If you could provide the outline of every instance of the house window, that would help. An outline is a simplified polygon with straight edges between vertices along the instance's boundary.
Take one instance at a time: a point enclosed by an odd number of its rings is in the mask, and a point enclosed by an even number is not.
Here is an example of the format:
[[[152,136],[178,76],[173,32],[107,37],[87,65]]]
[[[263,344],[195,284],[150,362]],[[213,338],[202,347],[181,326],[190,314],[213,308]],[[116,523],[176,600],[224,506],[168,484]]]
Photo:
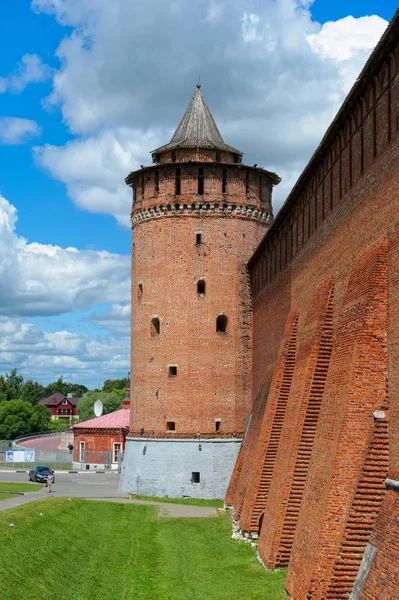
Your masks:
[[[180,168],[177,168],[175,174],[175,196],[180,195],[181,191],[181,173]]]
[[[202,234],[200,233],[196,233],[196,245],[200,245],[202,242]]]
[[[79,444],[79,462],[84,462],[85,460],[85,443],[84,441],[80,441]]]
[[[206,284],[205,280],[201,279],[197,282],[197,293],[200,294],[205,294],[206,290]]]
[[[198,195],[203,195],[204,193],[204,168],[202,167],[200,167],[198,171]]]
[[[63,405],[66,405],[67,404],[67,400],[65,398],[62,402]]]
[[[166,426],[167,426],[167,430],[170,431],[175,431],[175,422],[173,421],[167,421]]]
[[[120,453],[122,449],[122,445],[119,441],[119,443],[113,443],[112,458],[112,462],[114,463],[118,463],[119,452]]]
[[[227,332],[228,318],[224,315],[220,315],[217,317],[216,324],[216,331],[221,333],[225,333]]]
[[[169,368],[169,375],[170,377],[174,377],[177,376],[177,366],[175,365],[170,365]]]
[[[151,334],[152,336],[159,335],[160,331],[160,323],[159,318],[156,317],[151,320]]]
[[[200,472],[192,472],[191,482],[194,483],[200,483]]]

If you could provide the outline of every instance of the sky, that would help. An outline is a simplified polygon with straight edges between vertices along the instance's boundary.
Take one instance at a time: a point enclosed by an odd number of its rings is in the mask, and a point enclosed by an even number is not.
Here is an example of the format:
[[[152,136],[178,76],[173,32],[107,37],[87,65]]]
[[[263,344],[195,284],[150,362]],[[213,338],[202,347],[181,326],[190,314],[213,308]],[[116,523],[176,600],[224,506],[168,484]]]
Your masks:
[[[283,182],[274,190],[274,213],[278,211],[313,152],[399,4],[392,0],[203,0],[111,0],[0,0],[0,33],[3,51],[0,55],[0,374],[17,367],[23,376],[45,384],[59,377],[94,388],[107,379],[127,376],[129,370],[130,288],[130,227],[131,190],[123,182],[129,172],[151,162],[149,151],[169,141],[200,79],[203,92],[225,142],[244,151],[244,162],[278,172]]]

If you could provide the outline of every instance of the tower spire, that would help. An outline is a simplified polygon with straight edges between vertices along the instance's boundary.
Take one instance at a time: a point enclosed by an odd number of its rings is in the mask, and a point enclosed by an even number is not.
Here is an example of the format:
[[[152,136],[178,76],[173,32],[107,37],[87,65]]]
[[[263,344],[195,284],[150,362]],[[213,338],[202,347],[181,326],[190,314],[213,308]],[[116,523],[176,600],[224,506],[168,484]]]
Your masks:
[[[201,90],[201,84],[197,82],[195,92],[170,142],[151,152],[154,154],[183,147],[190,148],[206,148],[220,150],[225,150],[242,156],[242,152],[225,144],[211,113]]]

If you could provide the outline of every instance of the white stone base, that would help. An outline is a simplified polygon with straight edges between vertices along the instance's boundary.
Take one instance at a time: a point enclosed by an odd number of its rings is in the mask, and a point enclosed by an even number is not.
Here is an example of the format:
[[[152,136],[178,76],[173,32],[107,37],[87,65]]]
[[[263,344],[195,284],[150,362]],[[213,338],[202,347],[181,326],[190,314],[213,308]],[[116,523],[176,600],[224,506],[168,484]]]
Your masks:
[[[242,439],[177,439],[127,438],[121,471],[120,490],[139,495],[177,498],[224,499]],[[200,483],[193,483],[193,473],[200,473]]]
[[[118,468],[118,463],[106,464],[96,463],[76,462],[72,462],[72,469],[77,470],[117,470]]]

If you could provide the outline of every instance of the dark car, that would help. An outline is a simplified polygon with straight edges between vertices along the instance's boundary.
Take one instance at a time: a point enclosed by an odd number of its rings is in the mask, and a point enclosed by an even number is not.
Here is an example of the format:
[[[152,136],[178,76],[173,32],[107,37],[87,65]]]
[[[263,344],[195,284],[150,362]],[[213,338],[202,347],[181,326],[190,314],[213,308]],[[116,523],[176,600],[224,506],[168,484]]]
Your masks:
[[[29,472],[29,479],[30,481],[47,483],[47,480],[48,476],[51,470],[49,467],[45,466],[34,466]],[[54,476],[54,483],[55,481],[55,474]]]

